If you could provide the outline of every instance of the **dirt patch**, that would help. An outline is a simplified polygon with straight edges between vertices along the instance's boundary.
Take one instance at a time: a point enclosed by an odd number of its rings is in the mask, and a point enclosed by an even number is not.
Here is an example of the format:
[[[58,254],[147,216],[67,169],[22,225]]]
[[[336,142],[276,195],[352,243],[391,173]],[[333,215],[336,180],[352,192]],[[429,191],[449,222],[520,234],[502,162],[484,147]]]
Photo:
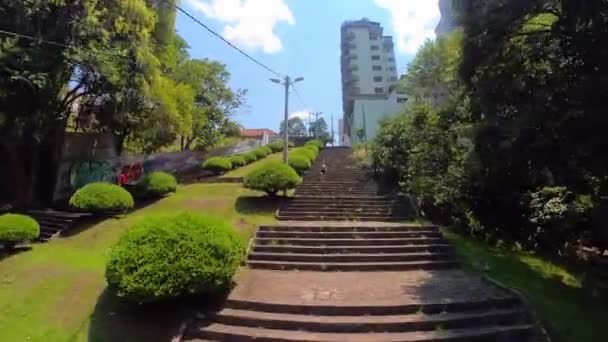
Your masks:
[[[83,272],[75,277],[69,286],[63,291],[63,295],[57,299],[49,312],[49,321],[57,325],[70,331],[84,323],[82,319],[89,316],[95,306],[95,304],[105,285],[105,281],[102,275],[96,272]]]

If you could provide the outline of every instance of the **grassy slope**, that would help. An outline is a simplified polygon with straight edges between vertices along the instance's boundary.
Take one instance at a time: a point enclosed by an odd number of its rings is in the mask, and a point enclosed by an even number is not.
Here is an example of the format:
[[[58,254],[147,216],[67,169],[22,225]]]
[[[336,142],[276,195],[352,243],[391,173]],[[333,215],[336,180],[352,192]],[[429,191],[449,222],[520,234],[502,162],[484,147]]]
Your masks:
[[[532,255],[507,251],[491,248],[480,242],[471,240],[451,232],[446,232],[446,237],[455,245],[457,254],[465,266],[472,270],[481,271],[504,285],[520,290],[530,299],[541,319],[549,324],[549,329],[557,333],[556,342],[563,342],[575,341],[579,342],[606,341],[606,337],[602,332],[608,318],[608,308],[583,300],[580,291],[581,284],[579,276],[572,273],[562,267]]]
[[[173,213],[180,210],[190,210],[201,213],[209,213],[229,219],[239,229],[250,235],[257,224],[273,222],[275,203],[269,203],[266,198],[257,198],[262,194],[244,189],[238,184],[196,184],[179,188],[176,194],[132,213],[124,218],[107,220],[93,225],[70,237],[62,238],[47,244],[36,245],[32,250],[7,257],[0,261],[0,341],[140,341],[171,340],[161,334],[172,333],[182,317],[173,307],[164,308],[156,313],[145,310],[145,314],[134,313],[132,308],[127,309],[104,291],[106,286],[104,271],[108,250],[129,226],[144,215],[153,214]]]
[[[221,178],[233,178],[244,177],[249,173],[265,163],[272,161],[282,161],[282,153],[276,153],[270,155],[267,157],[245,166],[229,172],[223,175]]]

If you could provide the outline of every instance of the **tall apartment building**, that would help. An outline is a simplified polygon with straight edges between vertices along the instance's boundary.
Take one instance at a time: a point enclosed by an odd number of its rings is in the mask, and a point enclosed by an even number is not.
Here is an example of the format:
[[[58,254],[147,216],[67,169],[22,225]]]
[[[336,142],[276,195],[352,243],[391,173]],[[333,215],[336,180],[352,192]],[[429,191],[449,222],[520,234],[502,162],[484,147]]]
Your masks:
[[[340,139],[341,144],[349,145],[360,130],[364,129],[364,139],[369,139],[374,135],[377,122],[396,108],[392,103],[397,103],[397,99],[392,95],[394,86],[398,81],[393,40],[391,36],[384,36],[381,24],[364,18],[360,20],[344,22],[341,27],[341,57],[343,116],[343,130]],[[357,122],[365,127],[354,126]]]
[[[437,37],[447,34],[455,30],[459,25],[454,6],[455,5],[454,0],[439,0],[439,7],[441,15],[441,19],[435,29]]]

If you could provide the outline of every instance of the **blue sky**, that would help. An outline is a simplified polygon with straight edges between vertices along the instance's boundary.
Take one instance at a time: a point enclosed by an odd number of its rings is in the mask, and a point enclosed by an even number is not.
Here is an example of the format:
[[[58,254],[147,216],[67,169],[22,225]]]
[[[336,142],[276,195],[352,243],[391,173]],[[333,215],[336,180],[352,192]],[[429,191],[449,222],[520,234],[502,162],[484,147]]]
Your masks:
[[[280,73],[296,77],[301,76],[306,79],[296,85],[301,100],[292,92],[290,99],[290,115],[298,115],[310,111],[321,111],[328,124],[333,113],[336,133],[338,120],[342,115],[340,69],[340,26],[343,21],[365,17],[382,23],[386,34],[394,37],[397,48],[397,61],[399,72],[403,73],[418,47],[428,38],[434,38],[433,30],[439,20],[438,0],[181,0],[181,6],[200,20],[257,59]],[[193,58],[208,58],[218,60],[226,64],[232,75],[231,87],[248,89],[247,105],[239,111],[235,119],[248,128],[268,128],[277,130],[283,116],[284,96],[282,86],[268,81],[274,75],[248,60],[182,14],[178,14],[177,25],[178,32],[190,45],[190,53]]]

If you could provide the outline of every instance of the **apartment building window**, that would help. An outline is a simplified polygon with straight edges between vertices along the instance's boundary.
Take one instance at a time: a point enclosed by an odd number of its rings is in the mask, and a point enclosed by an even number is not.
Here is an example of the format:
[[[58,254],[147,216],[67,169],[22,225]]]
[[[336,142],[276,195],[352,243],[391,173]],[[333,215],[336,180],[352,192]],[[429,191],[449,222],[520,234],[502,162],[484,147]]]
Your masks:
[[[378,65],[374,65],[372,68],[373,71],[381,71],[382,69],[382,67]]]
[[[389,67],[388,70],[391,71],[395,71],[396,70],[395,67]]]
[[[389,62],[393,62],[396,60],[392,57],[389,57],[388,60]]]
[[[373,78],[374,82],[381,82],[383,81],[383,77],[381,76],[376,76]]]
[[[379,88],[375,88],[375,92],[376,94],[380,94],[384,93],[384,88],[378,87]]]
[[[374,41],[378,40],[378,36],[376,35],[370,35],[370,40]]]
[[[393,82],[398,80],[399,79],[395,76],[392,76],[391,78],[391,82],[392,80]]]
[[[399,103],[405,103],[407,102],[407,98],[398,98],[397,101]]]
[[[372,55],[372,60],[376,61],[380,60],[380,56],[378,55]]]
[[[371,45],[371,49],[372,51],[376,51],[380,49],[378,45]]]

